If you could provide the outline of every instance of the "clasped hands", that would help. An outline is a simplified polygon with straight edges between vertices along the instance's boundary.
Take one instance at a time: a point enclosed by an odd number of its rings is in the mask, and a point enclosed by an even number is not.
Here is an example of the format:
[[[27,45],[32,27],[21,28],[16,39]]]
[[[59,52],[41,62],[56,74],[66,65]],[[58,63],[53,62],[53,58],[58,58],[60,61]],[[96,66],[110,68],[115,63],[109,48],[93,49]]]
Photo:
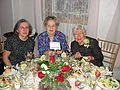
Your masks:
[[[89,61],[94,60],[94,57],[93,56],[86,56],[86,58],[84,58],[86,61],[91,62]],[[73,56],[76,58],[82,58],[83,57],[80,52],[75,52],[77,53]]]
[[[48,50],[50,51],[46,51],[45,54],[51,56],[58,54],[60,54],[64,51],[63,50],[59,50],[53,51],[55,50]]]

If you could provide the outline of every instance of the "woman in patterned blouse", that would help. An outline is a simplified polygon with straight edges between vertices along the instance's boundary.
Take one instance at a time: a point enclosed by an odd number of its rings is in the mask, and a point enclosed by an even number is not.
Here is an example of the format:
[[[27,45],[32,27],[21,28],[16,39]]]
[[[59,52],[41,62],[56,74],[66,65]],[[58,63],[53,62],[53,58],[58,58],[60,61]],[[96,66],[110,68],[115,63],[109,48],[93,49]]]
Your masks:
[[[16,64],[21,62],[21,61],[25,60],[25,56],[26,56],[28,52],[33,52],[34,48],[34,43],[35,43],[33,39],[30,37],[28,36],[30,35],[32,31],[32,27],[28,21],[24,19],[20,19],[16,24],[14,28],[14,34],[8,38],[7,39],[5,42],[4,49],[5,49],[3,55],[3,60],[5,64],[6,65],[13,66],[11,65],[16,65]]]
[[[43,55],[43,54],[47,55],[51,55],[55,54],[56,53],[57,54],[61,54],[62,52],[67,50],[68,48],[66,41],[66,37],[65,36],[62,32],[58,31],[57,32],[57,28],[59,24],[57,18],[54,16],[50,16],[46,17],[46,18],[44,22],[44,26],[46,27],[46,31],[43,32],[39,35],[38,40],[38,45],[39,55]],[[50,42],[59,42],[60,44],[60,46],[61,50],[58,50],[54,53],[55,52],[52,50],[50,50]]]

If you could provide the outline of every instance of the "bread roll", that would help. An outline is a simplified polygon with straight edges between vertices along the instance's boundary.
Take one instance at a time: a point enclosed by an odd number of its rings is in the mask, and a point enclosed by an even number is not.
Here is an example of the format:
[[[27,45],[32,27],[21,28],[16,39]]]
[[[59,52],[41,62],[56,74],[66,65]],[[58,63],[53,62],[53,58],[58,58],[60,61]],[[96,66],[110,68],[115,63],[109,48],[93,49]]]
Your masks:
[[[11,68],[10,70],[9,68],[5,70],[5,74],[8,75],[12,74],[11,73]]]

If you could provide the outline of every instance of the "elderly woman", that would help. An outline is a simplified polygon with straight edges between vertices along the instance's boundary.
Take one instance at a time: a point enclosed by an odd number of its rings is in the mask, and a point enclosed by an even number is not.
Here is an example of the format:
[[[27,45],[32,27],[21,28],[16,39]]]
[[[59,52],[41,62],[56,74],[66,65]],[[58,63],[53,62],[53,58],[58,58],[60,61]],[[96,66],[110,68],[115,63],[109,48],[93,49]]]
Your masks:
[[[98,44],[98,41],[97,40],[86,36],[86,33],[85,28],[84,28],[80,25],[77,26],[73,28],[73,32],[75,40],[71,43],[71,51],[73,56],[74,54],[75,58],[80,58],[82,57],[86,59],[86,61],[93,63],[94,65],[101,66],[103,65],[102,60],[103,62],[103,55],[100,48]]]
[[[62,52],[67,50],[68,48],[66,41],[66,37],[65,36],[62,32],[58,31],[57,32],[57,28],[59,24],[57,18],[54,16],[50,16],[46,17],[46,18],[44,22],[44,25],[46,29],[47,30],[43,32],[39,35],[38,40],[38,45],[39,55],[44,55],[42,54],[48,55],[52,55],[56,53],[57,54],[61,54]],[[51,50],[50,46],[50,42],[58,42],[60,45],[60,50],[56,50],[56,52],[52,50]]]
[[[21,62],[21,61],[25,60],[25,56],[26,56],[28,52],[33,52],[34,48],[34,39],[33,41],[31,37],[28,36],[30,35],[32,31],[32,27],[30,23],[26,20],[24,19],[20,19],[16,24],[14,28],[14,34],[8,38],[7,39],[5,43],[4,48],[5,49],[3,55],[3,60],[5,64],[6,65],[13,66],[11,65],[16,65],[16,64]]]

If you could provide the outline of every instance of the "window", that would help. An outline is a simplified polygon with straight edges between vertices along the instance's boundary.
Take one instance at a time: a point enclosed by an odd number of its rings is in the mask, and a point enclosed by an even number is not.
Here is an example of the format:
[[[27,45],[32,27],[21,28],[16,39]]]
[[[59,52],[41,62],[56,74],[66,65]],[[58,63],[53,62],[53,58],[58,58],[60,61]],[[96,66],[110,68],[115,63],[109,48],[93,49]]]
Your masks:
[[[46,6],[42,7],[43,15],[42,14],[43,18],[43,20],[46,16],[50,15],[54,15],[58,18],[61,23],[68,23],[79,24],[86,25],[88,21],[88,17],[89,5],[90,0],[42,0],[42,4]]]

